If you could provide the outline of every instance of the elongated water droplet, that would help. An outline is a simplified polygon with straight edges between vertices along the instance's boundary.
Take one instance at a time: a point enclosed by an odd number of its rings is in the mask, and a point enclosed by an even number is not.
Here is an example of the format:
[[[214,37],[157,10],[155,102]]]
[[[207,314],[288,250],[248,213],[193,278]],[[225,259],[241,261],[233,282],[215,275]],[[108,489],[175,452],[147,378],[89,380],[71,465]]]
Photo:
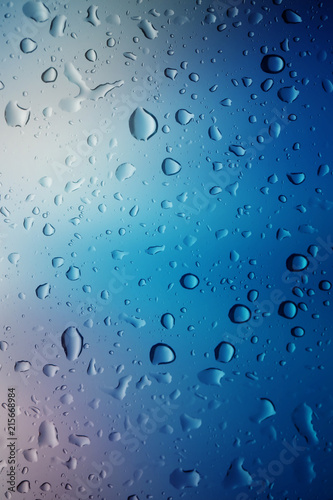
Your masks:
[[[83,337],[77,329],[76,327],[71,326],[64,331],[61,338],[61,342],[67,358],[68,360],[73,361],[77,359],[80,355],[82,351],[83,347]]]

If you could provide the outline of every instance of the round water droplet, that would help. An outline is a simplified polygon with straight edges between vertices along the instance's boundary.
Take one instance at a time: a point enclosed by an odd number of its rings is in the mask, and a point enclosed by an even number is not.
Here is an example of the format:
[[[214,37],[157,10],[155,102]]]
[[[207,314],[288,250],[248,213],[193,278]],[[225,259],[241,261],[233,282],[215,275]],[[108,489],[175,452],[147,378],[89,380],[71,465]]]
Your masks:
[[[189,75],[189,79],[193,82],[198,82],[200,78],[198,74],[196,73],[192,73]]]
[[[295,303],[291,301],[285,301],[280,304],[278,311],[278,314],[283,317],[287,319],[292,319],[296,316],[297,312],[297,307]]]
[[[256,290],[250,290],[247,295],[248,300],[253,303],[254,302],[258,299],[259,295],[259,292]]]
[[[265,55],[262,60],[261,63],[261,68],[264,72],[274,74],[280,73],[285,67],[285,63],[284,59],[280,56],[276,55]]]
[[[80,269],[76,266],[70,266],[66,273],[66,277],[71,281],[75,281],[79,279],[81,275],[81,273]]]
[[[332,285],[330,281],[326,280],[323,280],[319,282],[319,289],[323,291],[327,291],[331,289],[332,287]]]
[[[308,267],[309,263],[308,259],[303,255],[299,254],[292,254],[287,258],[286,265],[287,269],[292,272],[297,272],[305,270]]]
[[[28,54],[34,52],[37,48],[37,43],[33,40],[30,38],[24,38],[20,43],[20,48],[23,53]]]
[[[185,274],[181,277],[180,282],[181,286],[186,289],[192,289],[196,288],[199,284],[199,278],[195,275],[190,273],[186,273],[188,274]]]
[[[58,74],[57,70],[53,67],[51,67],[42,73],[41,78],[44,83],[50,83],[54,82],[57,78]]]
[[[215,355],[215,359],[220,362],[227,363],[231,361],[235,354],[235,347],[231,344],[227,342],[220,342],[216,347],[214,351]]]
[[[143,108],[139,106],[131,115],[129,119],[129,126],[132,136],[139,140],[145,141],[150,139],[157,131],[158,127],[158,123],[154,115],[153,115]]]
[[[291,334],[295,337],[303,337],[305,333],[305,330],[301,327],[293,327],[291,330]]]
[[[176,121],[180,124],[182,125],[186,125],[192,121],[194,117],[194,115],[188,111],[184,109],[180,109],[176,112],[175,117]]]
[[[234,323],[243,323],[249,321],[251,317],[251,312],[249,308],[247,306],[239,304],[236,304],[230,309],[228,315],[230,320]]]
[[[174,351],[171,347],[166,344],[160,343],[158,343],[153,346],[150,351],[150,360],[153,365],[159,365],[172,363],[176,358],[176,355]]]
[[[90,49],[86,51],[85,56],[87,60],[91,62],[95,62],[97,59],[97,53],[94,49]]]
[[[166,313],[162,315],[161,319],[161,323],[163,327],[167,329],[171,329],[173,328],[175,324],[175,320],[174,316],[170,313]]]
[[[165,175],[169,176],[174,175],[180,172],[181,168],[182,168],[179,162],[171,158],[165,158],[162,163],[162,170]]]

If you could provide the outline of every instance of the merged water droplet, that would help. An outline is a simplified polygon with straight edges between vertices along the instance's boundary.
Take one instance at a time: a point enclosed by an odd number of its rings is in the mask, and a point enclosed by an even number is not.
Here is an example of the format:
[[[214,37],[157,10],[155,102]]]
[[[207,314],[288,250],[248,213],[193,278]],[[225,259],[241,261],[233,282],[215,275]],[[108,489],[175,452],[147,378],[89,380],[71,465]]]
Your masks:
[[[186,125],[191,122],[194,118],[194,115],[185,109],[180,109],[176,112],[175,117],[176,121],[180,124],[182,125]]]
[[[53,448],[59,445],[58,436],[58,432],[53,422],[48,421],[44,421],[39,425],[39,430],[38,443],[40,447],[48,447]]]
[[[155,116],[142,107],[138,107],[131,115],[129,119],[129,126],[132,136],[138,140],[145,141],[149,140],[157,132],[158,126],[158,122]]]
[[[48,8],[44,3],[39,0],[35,1],[30,1],[24,4],[23,7],[23,13],[28,17],[32,19],[37,22],[44,22],[48,20],[50,12]]]
[[[199,483],[200,479],[200,474],[195,470],[185,470],[178,468],[173,471],[170,476],[170,482],[176,489],[180,489],[197,487]]]
[[[294,87],[296,86],[288,86],[286,87],[282,87],[278,92],[278,96],[280,100],[287,103],[291,103],[295,101],[297,98],[300,92]]]
[[[138,25],[138,26],[144,35],[147,39],[151,40],[155,39],[158,35],[158,32],[154,27],[150,21],[146,20],[142,20]]]
[[[64,331],[61,338],[61,342],[66,356],[69,361],[73,361],[77,359],[80,355],[82,351],[83,347],[83,337],[75,326],[71,326]]]

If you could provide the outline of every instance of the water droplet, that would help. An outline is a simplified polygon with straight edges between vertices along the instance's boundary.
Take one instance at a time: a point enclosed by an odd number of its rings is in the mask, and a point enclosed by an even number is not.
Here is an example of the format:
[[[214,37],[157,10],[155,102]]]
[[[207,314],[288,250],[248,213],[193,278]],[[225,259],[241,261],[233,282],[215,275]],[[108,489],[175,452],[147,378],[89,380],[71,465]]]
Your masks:
[[[91,62],[95,62],[97,59],[97,54],[95,50],[94,49],[90,49],[86,51],[85,56],[87,60]]]
[[[22,361],[17,361],[14,368],[15,372],[27,372],[31,367],[31,363],[28,361],[20,360]]]
[[[101,23],[98,17],[97,13],[98,7],[94,5],[91,5],[87,10],[87,14],[86,21],[96,27],[100,25]]]
[[[178,75],[178,71],[176,69],[172,68],[166,68],[164,72],[164,73],[166,77],[172,79],[170,80],[175,80],[176,76]]]
[[[42,73],[41,78],[44,83],[50,83],[54,82],[57,78],[58,74],[57,70],[53,67],[51,67]]]
[[[151,40],[155,39],[158,35],[158,32],[151,23],[150,21],[146,20],[142,20],[138,25],[144,35],[147,39]]]
[[[309,263],[308,259],[303,255],[299,254],[292,254],[287,258],[286,265],[287,269],[292,272],[297,272],[305,270],[308,267]]]
[[[274,83],[274,80],[270,78],[269,78],[265,80],[261,83],[261,88],[264,92],[268,92],[272,87]]]
[[[279,123],[278,122],[274,122],[270,124],[269,129],[269,134],[272,138],[277,139],[279,136],[281,131],[281,127]]]
[[[71,326],[64,331],[61,338],[61,342],[67,358],[69,361],[73,361],[77,359],[80,355],[82,351],[83,347],[83,337],[75,326]]]
[[[84,435],[72,434],[69,437],[69,442],[81,448],[81,447],[85,446],[90,445],[90,438]]]
[[[55,228],[50,224],[48,223],[44,225],[43,230],[43,234],[46,236],[52,236],[55,232]]]
[[[293,327],[291,330],[291,334],[295,337],[303,337],[305,334],[305,330],[301,327]]]
[[[46,5],[39,0],[35,1],[30,1],[24,4],[23,7],[23,12],[27,17],[32,19],[37,22],[44,22],[48,20],[50,12]]]
[[[65,27],[66,29],[67,20],[66,16],[62,15],[58,15],[53,18],[53,19],[50,26],[50,34],[54,37],[60,37],[64,35]]]
[[[297,314],[297,307],[295,303],[291,301],[285,301],[280,304],[278,311],[278,314],[283,317],[287,319],[293,319]]]
[[[276,55],[270,55],[266,54],[263,58],[261,62],[261,68],[264,72],[274,74],[280,73],[285,67],[285,63],[284,59],[280,56]]]
[[[200,474],[195,470],[185,470],[178,468],[173,471],[170,476],[170,481],[171,485],[178,489],[182,489],[192,487],[197,487],[199,483],[200,479]]]
[[[8,255],[8,259],[11,264],[15,265],[19,262],[20,258],[20,254],[18,253],[12,253]]]
[[[297,98],[300,92],[294,87],[296,86],[288,86],[286,87],[282,87],[278,92],[278,96],[280,100],[287,103],[291,103],[295,101]]]
[[[28,480],[24,480],[20,482],[17,487],[17,491],[21,493],[28,493],[30,489],[30,482]]]
[[[306,178],[306,175],[302,172],[294,172],[296,173],[291,173],[287,174],[287,177],[290,182],[295,185],[298,185],[304,182]]]
[[[8,126],[15,127],[21,127],[25,126],[28,122],[30,118],[30,109],[23,108],[17,104],[17,101],[9,101],[5,109],[5,119]]]
[[[216,125],[213,125],[209,127],[208,132],[210,139],[212,139],[214,141],[219,141],[222,139],[222,135],[219,129]]]
[[[185,274],[181,277],[180,282],[181,286],[186,289],[192,289],[196,288],[199,284],[199,278],[195,275],[190,273],[186,273],[188,274]]]
[[[332,81],[326,78],[325,77],[322,81],[322,86],[325,92],[328,93],[332,93],[333,91],[333,85]]]
[[[43,300],[49,296],[51,291],[51,287],[49,283],[45,283],[40,285],[36,288],[36,295],[39,299]]]
[[[38,47],[36,42],[30,38],[24,38],[20,43],[20,48],[23,53],[28,54],[34,52],[37,48]]]
[[[209,368],[204,370],[203,370],[198,373],[198,378],[203,384],[211,386],[215,386],[220,387],[221,385],[221,381],[225,374],[222,370],[214,368]]]
[[[297,13],[290,9],[287,9],[283,11],[282,16],[283,20],[288,24],[297,24],[302,22],[302,19]]]
[[[117,167],[115,174],[116,178],[121,182],[128,179],[133,176],[136,170],[136,169],[132,164],[128,163],[123,163]]]
[[[150,360],[153,365],[158,365],[169,364],[173,362],[176,358],[176,355],[174,351],[171,347],[166,344],[160,343],[158,343],[153,346],[150,351]]]
[[[23,451],[23,455],[25,459],[29,462],[30,462],[34,463],[38,461],[38,452],[35,448],[31,448]]]
[[[52,259],[52,265],[54,268],[58,268],[62,266],[64,263],[64,259],[61,257],[56,257]]]
[[[161,323],[163,327],[167,329],[171,329],[173,328],[175,324],[175,320],[174,316],[170,313],[166,313],[162,315],[161,319]]]
[[[150,113],[145,109],[141,107],[137,107],[131,115],[129,119],[129,126],[132,136],[139,140],[146,141],[150,139],[157,131],[158,127],[158,123],[154,115]]]
[[[245,155],[246,154],[246,150],[241,146],[237,145],[230,145],[229,147],[229,151],[235,154],[236,156],[241,157]]]
[[[181,168],[182,168],[179,162],[171,158],[165,158],[162,163],[162,170],[164,174],[168,176],[175,175],[180,172]]]
[[[201,427],[202,423],[202,420],[198,418],[194,418],[185,413],[183,413],[180,417],[180,421],[182,429],[185,432],[190,432],[197,429]]]
[[[186,125],[191,122],[194,118],[194,115],[188,111],[184,109],[180,109],[176,112],[175,117],[176,121],[180,124],[182,125]]]
[[[327,291],[331,289],[332,287],[332,285],[330,281],[326,280],[323,280],[319,282],[319,289],[323,291]]]
[[[43,373],[48,377],[54,377],[59,370],[59,366],[52,364],[45,364],[43,368]]]
[[[48,447],[53,448],[59,445],[58,436],[58,432],[53,422],[48,421],[44,421],[39,425],[39,430],[38,443],[40,447]]]
[[[81,275],[81,273],[80,269],[76,266],[70,266],[66,273],[66,277],[71,281],[75,281],[79,279]]]
[[[234,323],[243,323],[249,321],[251,317],[251,312],[249,308],[247,306],[239,304],[236,304],[230,309],[228,315],[230,320]]]
[[[231,361],[235,354],[235,347],[231,344],[227,342],[220,342],[216,347],[214,351],[216,360],[225,363],[227,363]]]
[[[189,79],[193,82],[198,82],[200,78],[198,74],[196,73],[192,73],[189,75]]]

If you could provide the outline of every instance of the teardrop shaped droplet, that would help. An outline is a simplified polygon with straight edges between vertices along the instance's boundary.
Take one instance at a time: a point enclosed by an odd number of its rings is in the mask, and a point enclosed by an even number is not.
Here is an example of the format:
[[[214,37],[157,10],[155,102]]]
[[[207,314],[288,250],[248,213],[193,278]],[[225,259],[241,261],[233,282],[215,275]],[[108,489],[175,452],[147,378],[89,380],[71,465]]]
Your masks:
[[[70,266],[66,273],[66,277],[71,281],[75,281],[79,279],[81,275],[81,273],[80,268],[79,268],[76,266]]]
[[[173,328],[175,324],[175,320],[174,316],[170,313],[166,313],[162,315],[161,319],[161,323],[163,327],[167,329],[171,329]]]
[[[164,174],[168,176],[175,175],[180,172],[181,168],[182,168],[179,162],[178,162],[172,158],[165,158],[162,163],[162,170]]]
[[[158,123],[154,115],[150,113],[145,109],[139,106],[131,115],[129,119],[129,126],[132,136],[138,140],[145,141],[149,140],[157,131],[158,127]]]

